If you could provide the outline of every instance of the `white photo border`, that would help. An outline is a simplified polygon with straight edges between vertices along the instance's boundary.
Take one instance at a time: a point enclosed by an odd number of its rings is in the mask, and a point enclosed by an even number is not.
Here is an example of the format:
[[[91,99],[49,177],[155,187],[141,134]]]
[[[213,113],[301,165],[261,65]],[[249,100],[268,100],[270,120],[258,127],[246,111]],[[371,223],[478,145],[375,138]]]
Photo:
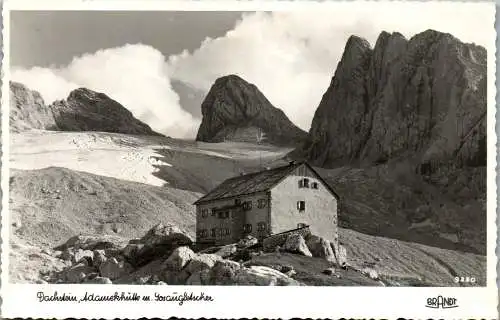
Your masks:
[[[116,0],[86,1],[50,0],[44,1],[6,0],[3,5],[3,33],[4,53],[2,65],[2,166],[1,170],[2,206],[2,235],[1,316],[7,318],[69,318],[103,318],[107,319],[152,317],[211,318],[335,318],[399,318],[497,318],[498,295],[496,266],[497,220],[496,150],[497,138],[495,130],[496,118],[496,87],[495,83],[496,59],[494,50],[488,50],[487,168],[487,286],[480,287],[320,287],[180,286],[94,285],[55,285],[9,284],[8,270],[9,254],[9,123],[10,10],[122,10],[141,11],[166,10],[189,11],[263,11],[286,10],[312,10],[329,6],[352,5],[354,1],[339,2],[309,1],[160,1]],[[56,291],[60,296],[64,293],[83,297],[86,291],[101,295],[113,295],[117,292],[134,292],[141,296],[159,294],[163,296],[190,293],[212,297],[213,301],[168,302],[91,302],[87,303],[69,302],[39,302],[38,291],[49,295]],[[456,298],[458,307],[449,309],[434,309],[425,307],[426,299],[439,296]],[[482,5],[491,6],[491,17],[487,18],[492,27],[491,44],[496,43],[495,20],[495,3],[483,1]],[[427,5],[431,2],[414,2],[408,5]],[[363,6],[362,0],[355,3]]]

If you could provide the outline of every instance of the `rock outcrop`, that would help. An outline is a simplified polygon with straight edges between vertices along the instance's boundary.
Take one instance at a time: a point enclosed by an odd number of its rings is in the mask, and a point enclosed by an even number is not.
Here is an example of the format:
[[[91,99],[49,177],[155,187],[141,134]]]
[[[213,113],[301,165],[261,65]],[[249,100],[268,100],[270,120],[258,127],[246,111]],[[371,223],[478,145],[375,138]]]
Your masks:
[[[50,107],[53,113],[58,129],[64,131],[97,131],[143,135],[161,135],[152,130],[148,125],[135,118],[132,113],[119,103],[103,93],[96,92],[85,88],[79,88],[71,92],[66,100],[55,101]]]
[[[197,141],[214,142],[230,141],[259,142],[280,145],[296,146],[304,141],[306,133],[291,122],[283,111],[273,106],[255,85],[249,83],[235,75],[229,75],[217,79],[202,103],[202,121],[196,139]]]
[[[353,36],[349,38],[344,53],[329,87],[323,97],[315,114],[307,141],[301,149],[302,155],[321,167],[333,167],[352,163],[377,164],[400,158],[412,158],[420,171],[431,172],[443,164],[457,166],[484,166],[486,162],[486,49],[480,46],[462,43],[451,35],[431,30],[427,30],[407,40],[401,34],[382,32],[373,49],[366,40]]]
[[[38,91],[29,90],[25,85],[10,81],[10,132],[19,132],[34,129],[61,131],[95,131],[143,135],[161,135],[153,130],[146,124],[135,118],[132,113],[119,103],[103,93],[96,92],[85,88],[80,88],[72,91],[66,100],[58,100],[47,106]]]
[[[57,130],[56,122],[52,113],[51,109],[46,106],[44,101],[39,92],[28,89],[25,85],[15,82],[10,82],[10,116],[10,128],[11,132],[18,132],[33,129]]]

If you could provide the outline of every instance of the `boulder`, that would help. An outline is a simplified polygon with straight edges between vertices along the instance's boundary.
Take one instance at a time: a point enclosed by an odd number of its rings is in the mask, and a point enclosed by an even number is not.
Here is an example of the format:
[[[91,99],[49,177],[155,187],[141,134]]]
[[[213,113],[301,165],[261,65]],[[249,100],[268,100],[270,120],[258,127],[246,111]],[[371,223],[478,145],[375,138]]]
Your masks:
[[[90,284],[112,284],[112,282],[109,278],[103,277],[99,277],[99,276],[92,279],[85,280],[85,283]]]
[[[240,239],[237,245],[240,248],[247,248],[255,245],[258,243],[258,239],[250,235],[248,235],[241,239]]]
[[[243,268],[238,271],[235,277],[235,284],[242,285],[249,285],[270,286],[281,285],[279,286],[296,285],[300,285],[299,282],[280,272],[272,268],[267,267],[263,266],[252,266],[248,268]]]
[[[95,278],[99,276],[99,274],[96,269],[95,271],[88,274],[86,276],[85,280],[90,280]]]
[[[74,261],[74,251],[68,248],[61,252],[61,254],[57,257],[59,258],[66,261]]]
[[[136,267],[141,267],[154,260],[168,256],[170,256],[174,249],[181,246],[188,246],[193,243],[192,239],[183,231],[177,227],[172,225],[168,225],[158,224],[148,231],[145,236],[140,239],[140,241],[143,247],[138,249],[135,253],[132,261],[130,262]]]
[[[309,235],[305,240],[307,246],[311,253],[313,257],[323,258],[329,261],[335,261],[335,256],[332,247],[331,242],[320,237],[313,235]]]
[[[124,239],[120,237],[107,235],[78,235],[70,238],[63,244],[54,249],[63,251],[69,248],[88,250],[110,249],[113,248],[121,248],[125,243]]]
[[[194,242],[186,233],[176,226],[170,224],[164,225],[160,223],[148,231],[145,236],[141,238],[140,242],[146,246],[153,246],[165,244],[169,244],[176,247],[181,246],[187,246],[192,244]]]
[[[197,271],[194,273],[187,279],[185,284],[188,285],[209,285],[210,283],[210,270],[208,269],[203,269],[205,270]]]
[[[143,244],[129,243],[122,251],[122,255],[128,259],[128,260],[135,261],[135,259],[139,252],[143,249],[144,245]]]
[[[55,250],[54,251],[50,251],[52,252],[51,255],[53,257],[59,258],[61,256],[62,252],[63,251]]]
[[[167,282],[168,284],[175,285],[184,285],[187,280],[190,276],[190,275],[186,270],[174,271],[176,270],[163,269],[163,270],[160,274],[160,276],[161,280]]]
[[[99,268],[100,273],[102,277],[104,277],[108,278],[112,280],[119,278],[127,274],[132,270],[131,266],[127,263],[123,261],[119,261],[115,258],[113,257],[111,258],[106,260]]]
[[[191,260],[191,259],[197,255],[188,247],[186,246],[183,246],[176,248],[165,262],[164,264],[167,269],[173,271],[179,271],[183,269]]]
[[[308,248],[304,239],[300,234],[290,234],[287,238],[283,248],[284,250],[289,252],[301,254],[305,256],[309,256],[312,257],[312,255]]]
[[[236,253],[237,251],[237,246],[234,244],[230,244],[220,248],[215,254],[218,255],[223,258],[226,258]]]
[[[282,265],[279,271],[286,275],[290,277],[296,274],[296,271],[295,271],[293,266],[291,265]]]
[[[187,265],[185,269],[190,275],[195,273],[201,271],[212,268],[218,260],[219,261],[223,259],[219,255],[215,254],[197,254],[199,255],[194,255],[191,259],[191,260]]]
[[[92,265],[93,256],[93,252],[89,250],[86,250],[79,249],[75,250],[73,258],[73,263],[78,263],[82,261],[83,260],[87,260],[84,262],[88,264],[86,265]]]
[[[85,263],[81,262],[71,267],[64,272],[64,279],[66,283],[80,283],[85,279],[87,275],[96,271],[95,269],[89,266]]]
[[[151,280],[151,276],[146,276],[142,277],[137,277],[133,282],[133,284],[143,285],[148,284]]]
[[[210,280],[210,284],[215,285],[230,285],[234,284],[234,278],[237,272],[241,267],[239,263],[229,260],[222,260],[216,262],[214,266],[210,271],[209,276]]]
[[[98,268],[107,260],[104,250],[94,250],[93,253],[93,265]]]

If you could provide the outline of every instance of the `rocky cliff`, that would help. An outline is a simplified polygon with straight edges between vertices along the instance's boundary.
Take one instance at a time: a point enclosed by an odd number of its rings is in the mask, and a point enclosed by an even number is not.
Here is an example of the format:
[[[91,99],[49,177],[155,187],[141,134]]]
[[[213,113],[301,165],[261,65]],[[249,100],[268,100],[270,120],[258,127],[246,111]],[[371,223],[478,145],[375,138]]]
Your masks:
[[[160,135],[152,130],[148,125],[135,118],[132,113],[119,103],[103,93],[99,93],[85,88],[79,88],[71,92],[66,100],[55,101],[50,107],[53,113],[58,129],[64,131],[98,131],[119,133],[143,135]]]
[[[420,170],[431,172],[443,164],[451,164],[455,166],[484,166],[486,162],[486,51],[483,47],[463,43],[449,34],[429,30],[416,35],[408,40],[398,33],[382,32],[373,48],[363,39],[353,36],[347,42],[344,53],[329,87],[323,97],[315,114],[307,140],[302,149],[303,155],[321,167],[331,167],[349,163],[384,163],[392,159],[411,158],[419,165]]]
[[[10,113],[9,117],[10,121],[10,130],[13,132],[18,132],[31,129],[46,129],[50,130],[58,128],[57,127],[54,117],[50,109],[46,106],[44,101],[40,94],[36,91],[32,91],[22,84],[15,82],[10,82]]]
[[[372,49],[366,40],[353,36],[348,40],[334,76],[315,113],[307,141],[290,155],[309,159],[314,164],[325,169],[324,174],[342,196],[340,222],[343,226],[367,233],[397,238],[459,250],[486,253],[486,51],[483,47],[463,43],[451,35],[431,30],[427,30],[407,40],[401,34],[382,32]]]
[[[236,141],[271,143],[277,145],[297,145],[302,142],[307,134],[292,123],[282,111],[272,105],[256,86],[247,82],[234,74],[217,79],[202,103],[202,122],[199,129],[196,140],[208,142],[219,142],[227,140]]]

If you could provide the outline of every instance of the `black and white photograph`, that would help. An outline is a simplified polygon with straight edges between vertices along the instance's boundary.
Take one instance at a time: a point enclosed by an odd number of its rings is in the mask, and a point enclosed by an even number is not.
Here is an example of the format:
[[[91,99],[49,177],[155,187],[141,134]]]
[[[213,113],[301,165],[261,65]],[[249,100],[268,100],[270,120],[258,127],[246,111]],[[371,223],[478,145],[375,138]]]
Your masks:
[[[224,10],[222,5],[213,10],[10,10],[5,78],[4,135],[7,199],[2,215],[7,236],[8,278],[10,284],[78,284],[200,286],[453,287],[495,287],[488,265],[493,264],[496,232],[493,226],[496,215],[488,180],[494,175],[495,160],[494,105],[494,38],[492,6],[481,4],[409,4],[386,2],[357,5],[356,1],[305,10]]]

